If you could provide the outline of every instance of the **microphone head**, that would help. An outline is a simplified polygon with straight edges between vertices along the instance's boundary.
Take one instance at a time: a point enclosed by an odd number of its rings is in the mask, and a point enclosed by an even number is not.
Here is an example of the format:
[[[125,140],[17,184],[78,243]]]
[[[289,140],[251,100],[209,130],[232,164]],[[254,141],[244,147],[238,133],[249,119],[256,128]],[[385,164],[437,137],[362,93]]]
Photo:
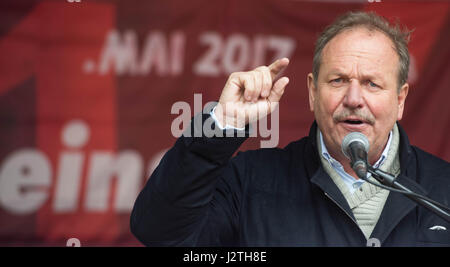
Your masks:
[[[359,132],[352,132],[347,135],[344,138],[342,142],[341,147],[342,151],[346,157],[350,159],[350,156],[347,151],[350,144],[354,142],[358,142],[362,144],[367,152],[369,151],[369,146],[370,148],[369,142],[366,136],[363,134]]]

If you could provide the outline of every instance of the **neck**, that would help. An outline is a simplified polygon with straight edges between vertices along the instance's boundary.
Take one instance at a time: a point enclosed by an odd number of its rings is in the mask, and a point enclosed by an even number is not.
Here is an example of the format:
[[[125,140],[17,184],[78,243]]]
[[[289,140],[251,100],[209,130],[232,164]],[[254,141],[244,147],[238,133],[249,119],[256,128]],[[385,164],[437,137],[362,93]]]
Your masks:
[[[347,173],[353,177],[358,180],[359,178],[351,167],[350,162],[350,161],[348,158],[344,157],[344,159],[342,159],[334,158],[337,160],[342,164],[344,169]],[[369,164],[373,166],[381,157],[384,150],[387,144],[387,142],[386,140],[385,146],[378,152],[374,155],[370,156],[369,154],[368,157]],[[333,154],[332,157],[334,157]]]
[[[350,160],[343,154],[341,150],[335,151],[337,150],[332,149],[330,145],[327,142],[323,136],[323,140],[329,154],[343,166],[345,172],[346,172],[357,180],[360,178],[356,175],[356,174],[351,167],[350,162]],[[390,134],[388,135],[382,147],[377,149],[377,148],[372,149],[372,153],[368,152],[368,160],[369,164],[374,165],[381,157],[388,143]]]

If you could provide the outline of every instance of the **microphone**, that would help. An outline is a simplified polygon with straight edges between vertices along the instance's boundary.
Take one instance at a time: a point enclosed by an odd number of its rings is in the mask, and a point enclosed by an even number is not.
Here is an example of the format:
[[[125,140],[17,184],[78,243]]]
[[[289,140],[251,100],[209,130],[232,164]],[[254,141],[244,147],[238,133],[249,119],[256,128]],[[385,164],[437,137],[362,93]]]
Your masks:
[[[341,145],[342,151],[346,157],[350,159],[351,161],[350,165],[357,175],[360,178],[364,180],[367,178],[368,165],[367,160],[367,154],[369,150],[369,142],[366,136],[359,132],[352,132],[345,136],[343,140]]]

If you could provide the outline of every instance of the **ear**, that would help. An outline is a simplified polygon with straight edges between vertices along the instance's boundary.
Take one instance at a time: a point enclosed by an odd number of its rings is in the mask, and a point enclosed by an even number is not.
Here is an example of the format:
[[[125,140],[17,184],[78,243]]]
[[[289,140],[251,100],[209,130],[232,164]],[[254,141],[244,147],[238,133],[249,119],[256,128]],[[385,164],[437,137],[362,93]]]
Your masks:
[[[309,94],[309,99],[310,111],[314,112],[314,104],[316,96],[316,89],[314,81],[314,77],[312,73],[309,73],[307,76],[307,83]]]
[[[399,94],[398,92],[398,111],[397,120],[399,121],[402,119],[404,108],[406,98],[408,94],[409,89],[409,85],[410,84],[406,83],[401,87]]]

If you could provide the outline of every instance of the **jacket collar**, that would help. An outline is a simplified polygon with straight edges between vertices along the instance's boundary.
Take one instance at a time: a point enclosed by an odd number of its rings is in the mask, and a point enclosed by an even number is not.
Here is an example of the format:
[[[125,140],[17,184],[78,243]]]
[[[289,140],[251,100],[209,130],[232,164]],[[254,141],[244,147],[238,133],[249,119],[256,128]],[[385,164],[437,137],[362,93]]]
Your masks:
[[[412,210],[418,206],[418,204],[401,193],[390,192],[378,221],[370,237],[378,238],[382,244],[385,241],[394,228],[398,225],[401,220],[409,214]],[[400,144],[399,151],[401,172],[396,181],[414,192],[419,193],[423,195],[427,195],[427,191],[418,184],[417,169],[417,159],[413,149],[409,142],[408,136],[402,127],[397,123],[400,135]]]
[[[321,188],[327,196],[328,196],[355,221],[354,216],[345,198],[332,180],[322,167],[317,148],[318,142],[316,135],[318,124],[314,121],[309,133],[309,144],[308,151],[312,157],[307,157],[308,163],[308,173],[311,182]],[[371,236],[379,239],[382,244],[392,231],[404,217],[412,211],[417,205],[416,203],[400,193],[390,192],[385,204],[383,210]],[[401,172],[396,180],[406,187],[415,192],[426,195],[426,191],[418,184],[416,176],[417,172],[417,165],[415,155],[405,131],[397,121],[400,135],[400,145],[399,149],[400,157]]]
[[[416,157],[412,148],[409,142],[409,139],[406,133],[400,124],[397,122],[398,127],[400,135],[400,142],[399,153],[400,159],[401,173],[397,180],[401,183],[403,182],[408,188],[410,185],[412,190],[418,190],[419,193],[427,193],[426,190],[419,185],[416,177],[417,173],[417,168]],[[308,141],[308,152],[312,156],[307,158],[309,164],[306,166],[312,166],[308,170],[309,177],[313,178],[314,175],[321,165],[321,162],[319,157],[318,150],[319,140],[317,140],[316,135],[318,126],[315,120],[310,128]]]
[[[398,130],[399,128],[400,138],[400,145],[399,149],[400,157],[401,174],[411,177],[416,177],[416,165],[413,161],[415,157],[414,157],[412,148],[410,144],[409,139],[405,131],[397,121]]]
[[[311,182],[319,187],[324,193],[328,197],[337,205],[355,222],[357,222],[345,198],[337,186],[326,172],[321,163],[320,158],[318,151],[319,140],[317,140],[317,129],[318,127],[316,121],[314,121],[310,129],[309,136],[309,145],[307,153],[312,156],[306,157],[306,160],[309,162],[306,165],[308,169],[307,170]]]

